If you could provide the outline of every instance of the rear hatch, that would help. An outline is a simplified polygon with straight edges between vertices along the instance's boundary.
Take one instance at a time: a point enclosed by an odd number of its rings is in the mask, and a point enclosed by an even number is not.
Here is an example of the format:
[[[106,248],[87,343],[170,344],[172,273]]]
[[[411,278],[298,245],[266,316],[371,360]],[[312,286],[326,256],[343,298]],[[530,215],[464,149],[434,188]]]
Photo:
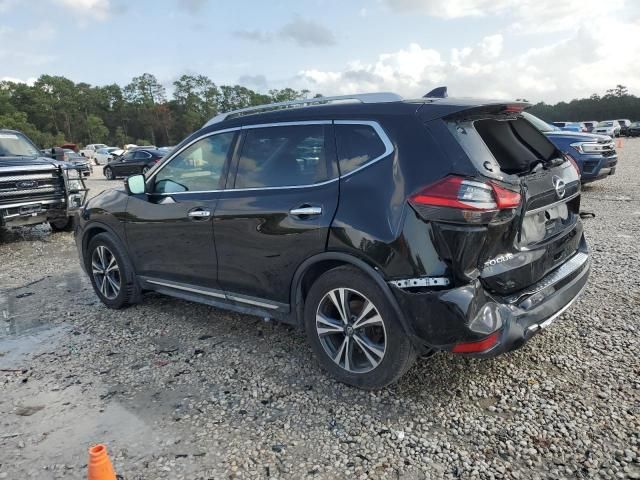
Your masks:
[[[441,181],[439,186],[429,186],[410,199],[410,203],[422,218],[432,223],[435,243],[440,255],[450,266],[454,283],[463,284],[478,277],[487,289],[500,295],[507,295],[521,290],[537,282],[577,253],[582,237],[582,227],[579,219],[580,197],[580,181],[578,167],[570,158],[566,157],[538,130],[519,114],[525,105],[494,104],[489,106],[474,107],[424,125],[434,133],[453,135],[454,142],[443,141],[448,154],[454,158],[452,175]],[[457,203],[446,204],[437,195],[457,195]],[[448,194],[442,183],[451,185]]]

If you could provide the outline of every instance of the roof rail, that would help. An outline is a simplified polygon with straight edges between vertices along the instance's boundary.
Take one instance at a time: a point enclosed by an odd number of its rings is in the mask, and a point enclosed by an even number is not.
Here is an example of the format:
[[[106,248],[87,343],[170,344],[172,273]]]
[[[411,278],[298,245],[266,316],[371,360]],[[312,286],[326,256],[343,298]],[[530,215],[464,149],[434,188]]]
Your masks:
[[[353,101],[363,103],[378,103],[402,101],[402,96],[389,92],[380,92],[378,93],[369,93],[348,95],[327,97],[321,97],[259,105],[231,111],[219,114],[212,118],[204,125],[205,127],[235,117],[257,113],[264,111],[293,107],[310,106],[316,104],[324,104],[338,101]]]

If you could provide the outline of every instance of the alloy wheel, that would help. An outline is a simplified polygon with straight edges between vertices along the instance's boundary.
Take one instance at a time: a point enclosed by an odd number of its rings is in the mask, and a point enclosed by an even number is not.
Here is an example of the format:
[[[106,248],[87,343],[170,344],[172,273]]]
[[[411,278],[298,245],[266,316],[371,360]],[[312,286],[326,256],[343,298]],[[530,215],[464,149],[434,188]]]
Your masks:
[[[96,285],[104,297],[110,300],[115,299],[119,294],[121,286],[121,279],[120,270],[115,256],[105,245],[98,245],[95,249],[92,255],[91,264],[93,277]]]
[[[366,373],[376,368],[383,359],[386,351],[387,337],[383,319],[375,305],[364,295],[352,289],[346,288],[337,288],[328,292],[320,301],[316,314],[316,331],[321,344],[325,352],[338,366],[351,373]]]

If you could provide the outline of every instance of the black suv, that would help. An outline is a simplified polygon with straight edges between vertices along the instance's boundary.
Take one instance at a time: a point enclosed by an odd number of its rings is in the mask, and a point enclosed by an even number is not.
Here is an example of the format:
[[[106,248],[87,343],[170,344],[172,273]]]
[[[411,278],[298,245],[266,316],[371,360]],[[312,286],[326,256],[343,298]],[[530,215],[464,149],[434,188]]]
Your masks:
[[[321,364],[340,381],[363,388],[379,388],[396,380],[411,366],[417,355],[440,351],[488,357],[517,348],[548,325],[576,299],[586,285],[591,263],[579,216],[580,182],[578,168],[520,114],[527,104],[428,98],[407,101],[393,94],[368,94],[348,97],[323,98],[246,109],[217,116],[183,142],[144,176],[129,177],[123,188],[106,191],[89,201],[80,215],[76,236],[80,257],[103,304],[116,309],[141,300],[144,291],[152,291],[259,316],[275,318],[303,328]]]

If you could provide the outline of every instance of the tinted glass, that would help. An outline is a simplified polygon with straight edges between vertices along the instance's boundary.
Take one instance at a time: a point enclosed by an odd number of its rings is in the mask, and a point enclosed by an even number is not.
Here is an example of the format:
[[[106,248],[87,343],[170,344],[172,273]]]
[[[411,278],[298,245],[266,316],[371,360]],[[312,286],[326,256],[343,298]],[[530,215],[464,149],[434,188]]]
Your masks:
[[[207,191],[220,189],[221,178],[225,163],[229,154],[235,132],[228,132],[204,138],[195,143],[176,156],[165,166],[159,171],[154,180],[154,191],[158,193],[170,193],[192,191]]]
[[[385,146],[373,127],[366,125],[346,125],[336,124],[335,127],[337,150],[341,175],[348,173],[362,166],[368,162],[382,155],[385,151]]]
[[[12,132],[0,132],[0,157],[5,156],[40,156],[40,151],[37,150],[33,144],[20,134]]]
[[[324,140],[324,125],[303,125],[251,129],[247,131],[238,167],[235,188],[250,188],[288,186],[308,185],[320,182],[327,179],[327,171]]]

